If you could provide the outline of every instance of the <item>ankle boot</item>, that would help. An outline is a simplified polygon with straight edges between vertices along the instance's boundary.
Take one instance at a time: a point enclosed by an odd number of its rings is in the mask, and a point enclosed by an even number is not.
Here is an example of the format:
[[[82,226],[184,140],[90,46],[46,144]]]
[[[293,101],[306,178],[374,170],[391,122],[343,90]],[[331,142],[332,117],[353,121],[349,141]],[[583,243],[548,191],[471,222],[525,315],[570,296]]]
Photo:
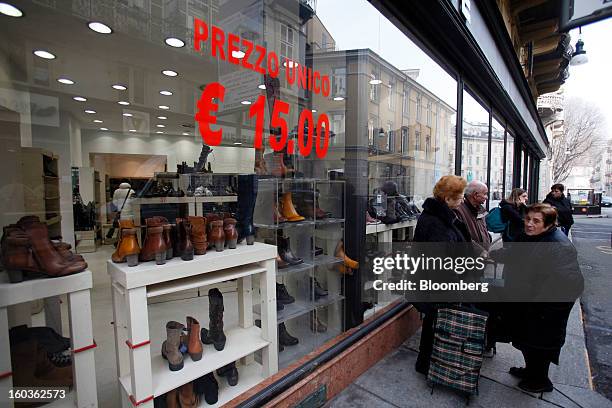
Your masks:
[[[72,366],[58,367],[54,366],[49,360],[46,353],[43,348],[39,346],[36,340],[30,339],[18,343],[11,346],[11,358],[13,370],[13,386],[20,387],[73,387],[73,381]]]
[[[194,252],[194,248],[190,238],[191,234],[191,225],[187,219],[178,218],[176,219],[177,233],[177,251],[176,255],[181,257],[182,260],[187,261],[193,260]]]
[[[310,312],[310,328],[313,333],[323,333],[327,331],[327,326],[321,322],[320,322],[318,318],[315,314],[315,312]]]
[[[160,265],[165,264],[166,254],[166,247],[163,235],[163,226],[147,226],[145,239],[140,254],[140,261],[145,262],[155,260],[156,264]]]
[[[353,270],[359,268],[359,264],[357,261],[353,260],[346,255],[343,244],[343,240],[340,240],[335,250],[335,257],[343,259],[343,265],[339,265],[346,267],[341,269],[341,273],[351,273],[345,269],[348,268]]]
[[[119,220],[118,243],[117,241],[116,249],[112,255],[111,259],[120,259],[119,255],[118,254],[118,249],[121,243],[122,237],[122,230],[125,229],[135,229],[136,227],[131,216],[127,218],[123,218]]]
[[[223,222],[224,221],[220,220],[210,222],[211,228],[210,234],[209,236],[211,241],[215,247],[217,252],[223,251],[225,243],[225,233],[223,227]]]
[[[276,261],[277,269],[282,269],[286,268],[290,266],[290,264],[286,262],[278,255],[277,254]]]
[[[127,261],[130,267],[138,265],[138,257],[140,250],[136,236],[136,229],[122,229],[121,234],[122,236],[121,241],[112,257],[112,261],[116,263],[122,263]]]
[[[247,245],[253,245],[255,238],[255,229],[253,225],[253,215],[255,207],[258,190],[258,178],[257,174],[252,174],[248,175],[238,175],[238,207],[236,216],[237,224],[237,228],[239,233],[237,242],[239,243],[246,238]]]
[[[292,197],[291,192],[287,192],[283,194],[281,203],[282,205],[282,215],[290,222],[296,222],[303,221],[305,218],[297,213],[292,201]]]
[[[226,245],[231,249],[235,249],[237,244],[238,234],[236,227],[236,219],[232,218],[225,218],[223,221],[223,225],[225,245]]]
[[[181,333],[185,327],[180,323],[175,321],[171,321],[166,324],[167,339],[163,342],[161,351],[162,357],[168,361],[169,369],[172,371],[177,371],[182,369],[184,365],[183,356],[180,351],[181,341],[180,342]]]
[[[33,223],[25,231],[31,246],[33,256],[37,263],[41,269],[40,271],[49,276],[63,276],[83,271],[87,268],[87,263],[79,261],[73,262],[66,261],[55,249],[49,239],[48,234],[47,225],[43,223]],[[10,268],[5,265],[6,269]]]
[[[303,263],[303,259],[296,256],[293,253],[290,246],[290,241],[289,237],[278,236],[278,254],[281,258],[284,261],[291,265],[297,265]]]
[[[213,373],[211,372],[199,378],[194,381],[194,389],[195,393],[199,396],[203,395],[205,400],[209,405],[213,405],[217,403],[219,390],[219,385]]]
[[[178,397],[178,392],[177,388],[167,392],[165,395],[166,408],[181,408]]]
[[[41,268],[34,258],[28,236],[23,231],[19,232],[14,232],[7,236],[6,229],[2,239],[2,260],[4,267],[8,272],[10,283],[16,283],[24,281],[24,274],[31,274],[40,277],[44,276],[41,271]]]
[[[197,408],[199,404],[199,400],[197,396],[194,392],[194,385],[191,381],[179,387],[178,394],[178,398],[181,408]]]
[[[220,368],[216,371],[218,376],[222,377],[226,377],[229,386],[233,386],[237,385],[239,376],[238,375],[238,371],[235,362],[229,364]]]
[[[279,224],[282,223],[287,222],[287,219],[279,212],[278,207],[275,202],[275,204],[273,206],[273,220],[275,224]]]
[[[65,260],[73,262],[80,261],[84,262],[84,259],[82,255],[73,253],[70,249],[72,248],[70,244],[61,241],[57,241],[51,240],[52,244],[57,251]]]
[[[202,343],[200,339],[200,325],[198,321],[192,317],[188,316],[187,319],[188,341],[187,342],[188,352],[190,356],[193,361],[199,361],[202,357],[203,350]]]
[[[279,343],[280,344],[284,346],[291,346],[296,345],[299,343],[299,339],[290,335],[287,330],[284,322],[278,325],[278,329]]]
[[[202,255],[206,254],[206,250],[208,245],[207,240],[207,218],[199,216],[189,216],[188,219],[191,226],[191,232],[190,237],[194,250],[194,255]]]
[[[293,303],[295,302],[295,298],[290,295],[285,285],[284,284],[276,283],[276,296],[277,302],[284,305]]]
[[[163,230],[163,236],[164,242],[166,246],[166,260],[168,260],[172,259],[174,255],[173,251],[172,232],[172,225],[168,223],[162,226]]]
[[[224,309],[222,293],[217,288],[209,289],[208,296],[209,294],[209,331],[202,327],[201,334],[202,342],[205,344],[214,344],[214,346],[217,351],[221,351],[224,349],[226,341],[226,337],[223,331],[223,315]]]
[[[311,301],[313,296],[315,301],[322,297],[328,296],[328,291],[322,288],[316,278],[312,277],[310,279],[310,285]]]

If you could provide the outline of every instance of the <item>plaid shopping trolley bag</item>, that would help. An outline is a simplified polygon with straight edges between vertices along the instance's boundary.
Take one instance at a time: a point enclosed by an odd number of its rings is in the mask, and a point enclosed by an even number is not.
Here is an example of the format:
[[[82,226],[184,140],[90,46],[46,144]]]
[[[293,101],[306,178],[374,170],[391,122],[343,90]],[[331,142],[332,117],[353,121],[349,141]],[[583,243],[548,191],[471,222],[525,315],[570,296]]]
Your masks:
[[[467,395],[468,401],[470,396],[478,392],[478,381],[484,353],[486,340],[485,335],[488,313],[474,308],[459,307],[438,308],[434,329],[433,350],[427,379],[433,389],[436,384],[444,385],[463,392]]]

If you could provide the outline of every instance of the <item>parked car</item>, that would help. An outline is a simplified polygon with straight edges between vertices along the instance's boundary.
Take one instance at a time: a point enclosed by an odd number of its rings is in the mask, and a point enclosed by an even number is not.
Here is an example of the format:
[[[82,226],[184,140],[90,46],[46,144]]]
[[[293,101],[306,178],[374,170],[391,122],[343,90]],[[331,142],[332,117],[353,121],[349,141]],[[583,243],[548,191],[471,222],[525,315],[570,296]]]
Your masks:
[[[612,207],[612,197],[608,196],[603,196],[601,200],[601,206],[604,207]]]

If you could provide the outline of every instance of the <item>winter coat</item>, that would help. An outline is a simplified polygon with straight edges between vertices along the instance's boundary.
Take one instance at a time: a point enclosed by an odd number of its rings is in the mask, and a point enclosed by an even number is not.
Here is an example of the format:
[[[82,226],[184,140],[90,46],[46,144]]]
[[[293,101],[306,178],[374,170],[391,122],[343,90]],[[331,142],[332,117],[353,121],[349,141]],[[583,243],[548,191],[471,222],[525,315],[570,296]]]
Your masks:
[[[543,202],[548,204],[556,208],[558,215],[557,220],[559,225],[563,227],[569,227],[574,224],[573,213],[573,209],[570,200],[562,194],[559,198],[555,198],[550,192]]]
[[[508,222],[508,228],[502,234],[502,238],[503,242],[508,242],[512,241],[522,233],[524,232],[524,219],[526,206],[522,204],[517,207],[515,204],[509,202],[504,199],[500,202],[502,222]]]
[[[557,364],[561,349],[565,341],[567,321],[575,300],[583,293],[584,281],[578,263],[577,252],[570,240],[555,226],[538,236],[519,235],[510,247],[491,253],[493,258],[504,263],[505,289],[522,297],[537,299],[538,301],[514,303],[506,310],[506,320],[510,326],[511,339],[514,347],[527,352],[536,352],[544,358]],[[563,295],[563,299],[553,297]],[[552,301],[542,301],[547,297]],[[513,300],[507,297],[508,302]]]
[[[453,211],[449,208],[445,202],[432,198],[427,198],[423,204],[423,211],[419,217],[416,226],[413,240],[416,242],[471,242],[471,237],[467,227],[464,222],[459,219]]]
[[[462,204],[455,211],[457,215],[466,225],[473,241],[477,243],[479,246],[488,251],[491,244],[491,237],[488,232],[485,218],[487,214],[486,209],[480,205],[477,207],[472,206],[470,202],[466,198]]]

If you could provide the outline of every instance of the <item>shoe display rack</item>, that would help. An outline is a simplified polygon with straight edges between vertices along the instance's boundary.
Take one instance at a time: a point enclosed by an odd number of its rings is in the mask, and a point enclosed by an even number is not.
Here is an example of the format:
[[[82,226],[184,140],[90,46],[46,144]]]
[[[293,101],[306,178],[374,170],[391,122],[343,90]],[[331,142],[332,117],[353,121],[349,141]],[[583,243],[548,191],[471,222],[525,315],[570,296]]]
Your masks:
[[[96,345],[93,337],[90,292],[92,285],[92,273],[88,270],[76,274],[48,279],[29,280],[18,283],[8,283],[8,277],[4,272],[0,276],[0,395],[6,396],[13,386],[10,345],[9,340],[9,326],[7,308],[18,304],[63,295],[67,296],[68,302],[70,337],[71,341],[74,388],[65,399],[56,401],[50,405],[65,406],[75,406],[81,408],[97,407],[96,375],[95,368],[94,352]],[[7,399],[4,406],[13,407],[12,401]]]
[[[279,343],[279,364],[282,369],[344,331],[344,273],[351,272],[345,266],[343,257],[345,186],[343,181],[319,179],[271,179],[260,179],[253,224],[257,227],[257,241],[276,245],[277,281],[276,286],[277,316]],[[255,313],[261,313],[259,307],[255,305]]]
[[[107,269],[111,279],[117,368],[122,407],[153,407],[153,399],[240,359],[238,367],[240,382],[234,387],[221,387],[216,407],[222,405],[276,372],[278,368],[276,321],[275,277],[276,273],[275,257],[277,252],[274,246],[257,242],[253,245],[239,244],[236,249],[229,249],[219,252],[212,250],[189,261],[173,258],[161,266],[149,261],[133,267],[108,261]],[[223,351],[215,351],[212,345],[205,345],[202,358],[197,362],[185,357],[183,368],[178,371],[170,371],[159,350],[151,350],[148,304],[149,299],[168,294],[216,284],[237,279],[239,327],[226,329],[227,342]],[[259,298],[260,328],[253,323],[253,283],[257,284],[261,294]],[[261,364],[256,363],[252,357],[255,352],[261,352]]]
[[[59,173],[59,156],[49,151],[38,148],[21,148],[21,171],[24,195],[24,202],[23,212],[27,214],[36,215],[40,217],[41,221],[47,224],[51,238],[61,236],[61,229]]]

